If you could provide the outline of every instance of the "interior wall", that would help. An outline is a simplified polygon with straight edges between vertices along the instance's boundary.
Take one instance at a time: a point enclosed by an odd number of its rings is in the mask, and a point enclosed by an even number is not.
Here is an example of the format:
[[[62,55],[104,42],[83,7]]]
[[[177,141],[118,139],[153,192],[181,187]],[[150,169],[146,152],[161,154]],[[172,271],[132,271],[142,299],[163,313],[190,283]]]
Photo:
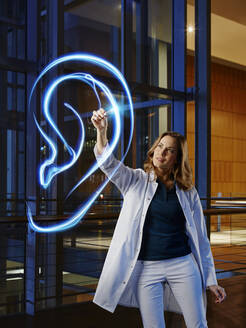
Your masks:
[[[218,196],[218,193],[223,196],[246,196],[246,101],[246,71],[216,63],[212,63],[211,70],[211,196]],[[195,173],[194,135],[195,137],[195,109],[194,103],[187,103],[187,137],[189,149],[189,155],[193,171]],[[187,87],[194,86],[194,58],[189,55],[187,59]]]
[[[194,102],[188,102],[187,105],[187,140],[188,144],[189,158],[193,173],[193,183],[195,183],[195,106]],[[194,86],[194,58],[191,56],[187,56],[187,88]]]

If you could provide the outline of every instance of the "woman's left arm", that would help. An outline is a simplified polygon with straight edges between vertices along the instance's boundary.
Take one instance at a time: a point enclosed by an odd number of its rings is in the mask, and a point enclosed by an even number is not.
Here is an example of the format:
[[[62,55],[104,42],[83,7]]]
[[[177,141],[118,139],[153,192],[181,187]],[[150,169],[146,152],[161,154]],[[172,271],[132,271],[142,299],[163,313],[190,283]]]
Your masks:
[[[199,196],[195,189],[195,195],[193,200],[194,220],[196,227],[198,235],[198,239],[200,251],[201,259],[204,271],[206,287],[216,296],[215,303],[220,303],[226,298],[226,294],[224,288],[218,285],[217,282],[214,264],[213,256],[211,250],[210,243],[207,234],[206,222],[203,214],[203,210]]]

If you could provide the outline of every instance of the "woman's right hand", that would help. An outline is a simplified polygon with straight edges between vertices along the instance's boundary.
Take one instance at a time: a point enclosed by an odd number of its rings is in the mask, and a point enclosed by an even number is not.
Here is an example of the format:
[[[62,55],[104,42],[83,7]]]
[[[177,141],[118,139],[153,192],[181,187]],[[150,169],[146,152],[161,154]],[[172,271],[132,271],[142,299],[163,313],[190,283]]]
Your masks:
[[[93,114],[91,118],[91,121],[96,129],[101,133],[106,133],[107,131],[108,124],[107,115],[106,111],[102,108],[98,109],[100,110],[94,111],[93,110]]]
[[[102,154],[107,143],[108,142],[107,137],[107,132],[108,122],[106,113],[104,109],[102,108],[98,109],[100,110],[94,111],[93,110],[93,114],[91,118],[91,121],[96,129],[97,129],[97,141],[96,145],[98,153],[101,154]]]

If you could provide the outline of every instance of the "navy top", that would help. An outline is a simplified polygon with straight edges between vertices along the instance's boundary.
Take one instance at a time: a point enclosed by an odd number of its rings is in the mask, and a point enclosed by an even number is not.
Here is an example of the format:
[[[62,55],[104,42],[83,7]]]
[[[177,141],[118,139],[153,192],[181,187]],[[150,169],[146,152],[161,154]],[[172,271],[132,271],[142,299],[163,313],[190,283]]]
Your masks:
[[[148,260],[150,261],[168,259],[188,255],[191,251],[188,242],[188,237],[186,234],[186,229],[185,225],[186,221],[183,211],[178,199],[175,186],[170,191],[166,188],[165,184],[157,179],[158,187],[149,207],[147,213],[144,226],[142,243],[140,253],[138,259],[141,260]]]

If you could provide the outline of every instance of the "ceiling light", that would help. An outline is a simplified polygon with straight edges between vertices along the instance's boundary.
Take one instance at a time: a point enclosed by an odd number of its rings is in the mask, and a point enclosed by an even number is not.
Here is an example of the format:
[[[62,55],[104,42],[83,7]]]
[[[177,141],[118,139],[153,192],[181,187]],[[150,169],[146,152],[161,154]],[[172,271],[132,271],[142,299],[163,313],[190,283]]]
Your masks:
[[[194,32],[194,26],[190,25],[189,25],[187,29],[188,32],[190,33]]]

